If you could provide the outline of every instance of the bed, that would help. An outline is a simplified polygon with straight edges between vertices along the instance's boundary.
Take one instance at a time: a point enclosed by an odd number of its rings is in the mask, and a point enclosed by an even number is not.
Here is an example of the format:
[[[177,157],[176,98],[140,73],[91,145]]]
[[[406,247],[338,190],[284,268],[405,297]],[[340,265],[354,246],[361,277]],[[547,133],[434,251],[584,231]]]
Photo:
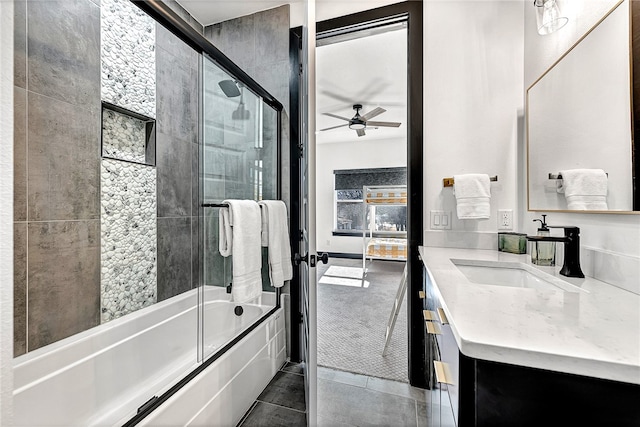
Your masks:
[[[406,185],[395,186],[363,186],[364,211],[363,215],[365,227],[363,227],[363,275],[366,271],[366,260],[380,259],[407,261],[406,216],[403,221],[396,221],[396,223],[376,223],[376,206],[406,206],[407,200]]]

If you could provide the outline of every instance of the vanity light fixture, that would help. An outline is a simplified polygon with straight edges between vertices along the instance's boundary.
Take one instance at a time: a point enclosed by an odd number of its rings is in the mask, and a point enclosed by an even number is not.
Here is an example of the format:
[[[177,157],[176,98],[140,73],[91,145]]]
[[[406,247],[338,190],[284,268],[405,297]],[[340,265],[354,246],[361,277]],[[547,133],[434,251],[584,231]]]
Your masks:
[[[549,34],[561,28],[568,22],[568,18],[561,15],[560,10],[557,4],[556,0],[534,0],[534,5],[536,8],[536,18],[538,34],[543,35]]]

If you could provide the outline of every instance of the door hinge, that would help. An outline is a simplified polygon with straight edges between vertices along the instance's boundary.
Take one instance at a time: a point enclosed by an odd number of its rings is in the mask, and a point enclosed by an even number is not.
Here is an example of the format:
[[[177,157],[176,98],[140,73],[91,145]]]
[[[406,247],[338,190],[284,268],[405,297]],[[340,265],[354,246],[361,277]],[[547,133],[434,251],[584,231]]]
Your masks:
[[[299,74],[302,75],[303,73],[303,65],[301,64],[299,64]]]
[[[300,312],[298,312],[297,315],[297,322],[299,323],[303,323],[303,314]]]
[[[298,150],[298,156],[299,158],[303,158],[304,154],[304,146],[302,144],[298,144],[297,146]]]

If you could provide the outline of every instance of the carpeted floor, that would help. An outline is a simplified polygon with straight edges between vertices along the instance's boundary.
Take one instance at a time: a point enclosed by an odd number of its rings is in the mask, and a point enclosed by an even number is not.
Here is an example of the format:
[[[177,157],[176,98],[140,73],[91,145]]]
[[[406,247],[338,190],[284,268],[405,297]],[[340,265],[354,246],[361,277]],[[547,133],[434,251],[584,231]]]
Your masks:
[[[404,382],[408,382],[406,302],[403,301],[386,356],[381,356],[384,347],[386,326],[389,318],[405,264],[401,262],[376,260],[369,264],[366,279],[362,280],[362,260],[334,258],[326,265],[320,264],[318,268],[318,365],[345,371]]]

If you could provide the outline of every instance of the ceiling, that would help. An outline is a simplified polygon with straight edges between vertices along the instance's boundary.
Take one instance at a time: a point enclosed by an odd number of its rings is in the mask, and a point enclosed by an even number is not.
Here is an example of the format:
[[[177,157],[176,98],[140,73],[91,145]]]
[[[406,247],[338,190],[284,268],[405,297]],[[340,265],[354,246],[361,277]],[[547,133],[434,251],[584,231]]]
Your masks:
[[[347,127],[317,132],[316,143],[328,143],[382,139],[406,139],[407,95],[406,91],[407,75],[407,36],[405,28],[320,46],[316,50],[316,130],[347,123],[342,120],[322,114],[331,113],[350,119],[354,115],[353,104],[362,104],[361,116],[378,106],[388,110],[371,120],[401,122],[400,128],[390,128],[382,127],[375,129],[367,127],[365,136],[359,138],[355,131]]]
[[[316,130],[347,123],[342,120],[321,114],[330,113],[349,118],[354,116],[353,104],[362,104],[361,116],[378,106],[388,110],[371,120],[401,122],[400,128],[366,128],[366,136],[358,137],[355,131],[345,127],[316,133],[316,143],[358,142],[379,139],[406,139],[406,109],[407,44],[406,27],[393,26],[393,31],[367,33],[363,31],[363,36],[344,40],[325,41],[316,50]],[[177,0],[181,5],[202,24],[206,25],[231,19],[265,10],[285,4],[291,4],[291,11],[304,6],[304,0]],[[398,0],[316,0],[316,18],[325,19],[396,2]]]

